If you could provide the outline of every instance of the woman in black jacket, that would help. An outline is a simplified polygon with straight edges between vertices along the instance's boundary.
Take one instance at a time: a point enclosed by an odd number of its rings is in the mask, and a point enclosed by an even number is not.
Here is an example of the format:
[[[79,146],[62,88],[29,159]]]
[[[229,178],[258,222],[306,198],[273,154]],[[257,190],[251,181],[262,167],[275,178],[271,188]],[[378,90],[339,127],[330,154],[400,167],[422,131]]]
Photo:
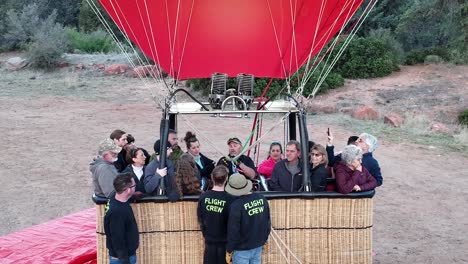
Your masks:
[[[135,194],[136,196],[140,195],[145,192],[144,183],[143,183],[146,160],[146,156],[142,148],[132,148],[127,151],[127,155],[126,159],[129,165],[123,170],[123,173],[129,172],[133,174],[133,176],[136,185],[135,190]]]
[[[326,186],[326,180],[327,176],[326,167],[328,163],[328,158],[326,150],[322,145],[316,144],[311,148],[310,153],[310,161],[311,167],[310,174],[311,184],[311,188],[313,192],[317,192],[324,191]]]
[[[200,144],[194,133],[188,131],[183,139],[186,143],[187,148],[187,152],[193,157],[197,166],[199,173],[202,190],[207,190],[209,186],[213,186],[210,184],[211,178],[211,173],[214,169],[215,165],[214,161],[208,158],[201,153],[200,152]]]

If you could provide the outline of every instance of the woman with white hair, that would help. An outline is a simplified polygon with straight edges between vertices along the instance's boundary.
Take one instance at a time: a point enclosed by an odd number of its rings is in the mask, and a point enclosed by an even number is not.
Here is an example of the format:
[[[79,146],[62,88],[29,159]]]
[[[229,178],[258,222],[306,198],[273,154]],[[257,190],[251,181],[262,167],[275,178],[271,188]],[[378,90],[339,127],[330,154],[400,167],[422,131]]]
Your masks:
[[[375,188],[377,184],[376,180],[372,176],[366,168],[362,166],[362,151],[358,146],[350,145],[345,147],[341,155],[342,161],[335,166],[336,190],[344,195],[353,191],[364,191],[371,190]]]
[[[383,179],[378,161],[373,157],[373,153],[377,146],[377,139],[373,135],[366,133],[362,133],[356,142],[356,145],[363,151],[362,164],[377,181],[377,186],[381,186],[383,182]]]

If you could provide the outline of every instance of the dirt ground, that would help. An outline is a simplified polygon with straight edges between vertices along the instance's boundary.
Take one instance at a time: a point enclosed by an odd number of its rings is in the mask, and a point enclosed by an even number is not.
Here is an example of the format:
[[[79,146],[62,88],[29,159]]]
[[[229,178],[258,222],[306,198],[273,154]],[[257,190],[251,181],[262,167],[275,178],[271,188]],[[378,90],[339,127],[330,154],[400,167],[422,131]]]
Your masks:
[[[119,76],[104,77],[91,71],[75,71],[73,67],[50,73],[44,73],[25,70],[10,72],[0,68],[0,133],[3,137],[4,147],[0,158],[2,190],[0,194],[0,235],[4,235],[24,228],[91,207],[92,182],[88,165],[95,154],[98,142],[108,136],[112,130],[119,128],[131,133],[136,137],[136,144],[150,150],[159,130],[160,111],[151,99],[151,92],[159,99],[160,91],[141,88],[141,80]],[[381,143],[375,154],[382,168],[385,184],[378,188],[374,201],[374,224],[373,237],[374,263],[468,263],[468,211],[465,206],[468,202],[468,158],[457,153],[404,142],[397,143],[381,139]],[[441,119],[453,118],[453,109],[467,107],[468,66],[430,66],[403,67],[401,72],[382,79],[348,81],[345,88],[317,97],[325,103],[334,102],[356,104],[356,100],[370,101],[378,107],[399,108],[397,104],[409,106],[415,105],[415,111],[437,111],[433,115]],[[231,136],[238,136],[244,141],[248,136],[253,119],[224,119],[211,117],[191,116],[187,118],[180,118],[178,130],[183,133],[195,127],[202,145],[202,152],[214,159],[220,158],[222,152],[226,152],[225,139]],[[348,136],[360,131],[348,131],[341,127],[327,124],[326,117],[316,121],[316,116],[309,116],[309,131],[312,138],[319,143],[325,143],[325,133],[327,126],[334,132],[337,150],[342,149]],[[280,137],[283,128],[277,125],[278,117],[268,118],[264,130],[277,127],[267,136],[268,140]],[[439,101],[433,101],[425,95],[438,92]],[[436,87],[432,84],[434,80],[440,83],[447,83],[446,87]],[[262,147],[261,156],[266,156],[266,142]]]

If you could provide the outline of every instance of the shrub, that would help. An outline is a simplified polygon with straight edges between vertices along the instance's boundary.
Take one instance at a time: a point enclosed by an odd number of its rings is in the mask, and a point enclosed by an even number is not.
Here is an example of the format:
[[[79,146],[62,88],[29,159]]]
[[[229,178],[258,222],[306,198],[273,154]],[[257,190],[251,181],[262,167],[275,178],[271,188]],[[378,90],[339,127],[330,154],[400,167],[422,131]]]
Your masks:
[[[369,32],[369,36],[380,40],[384,42],[391,50],[394,55],[396,65],[404,62],[404,51],[401,43],[399,43],[395,36],[391,31],[390,29],[383,28],[379,28],[375,30],[372,30]]]
[[[68,38],[70,42],[70,46],[71,50],[77,49],[89,53],[100,52],[107,53],[114,49],[113,39],[105,32],[101,30],[97,30],[93,32],[89,33],[83,33],[79,32],[72,28],[67,28],[66,31]]]
[[[352,40],[335,66],[336,71],[341,74],[345,78],[370,78],[386,76],[399,69],[397,62],[398,62],[398,55],[385,43],[381,40],[372,37],[362,38],[363,37]]]
[[[458,117],[458,121],[460,125],[468,127],[468,109],[465,110],[459,113]]]
[[[420,64],[424,62],[427,56],[432,55],[436,55],[438,56],[445,61],[449,61],[450,59],[450,55],[448,50],[443,48],[431,47],[433,48],[424,48],[412,50],[406,54],[405,64],[410,65]]]
[[[5,32],[6,32],[3,37],[5,42],[2,46],[7,50],[24,49],[31,40],[42,20],[40,17],[38,5],[34,3],[27,5],[23,6],[22,11],[18,13],[13,9],[11,9],[7,12]]]
[[[440,57],[436,55],[429,55],[425,58],[424,63],[425,64],[438,64],[443,62],[444,60]]]
[[[56,65],[62,54],[68,49],[68,40],[67,35],[62,25],[55,22],[56,12],[54,11],[51,15],[38,26],[32,38],[31,42],[28,46],[28,55],[29,61],[32,67],[41,68],[50,68]]]

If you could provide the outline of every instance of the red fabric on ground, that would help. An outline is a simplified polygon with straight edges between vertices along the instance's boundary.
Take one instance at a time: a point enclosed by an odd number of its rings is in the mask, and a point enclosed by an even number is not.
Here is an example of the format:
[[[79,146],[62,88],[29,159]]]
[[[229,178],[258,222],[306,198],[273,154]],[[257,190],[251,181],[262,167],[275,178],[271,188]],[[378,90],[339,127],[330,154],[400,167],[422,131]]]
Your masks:
[[[91,208],[86,210],[28,228],[0,237],[0,263],[4,264],[15,263],[27,263],[33,264],[40,263],[61,264],[65,263],[74,264],[89,264],[96,263],[97,254],[96,247],[96,221],[95,208]]]

